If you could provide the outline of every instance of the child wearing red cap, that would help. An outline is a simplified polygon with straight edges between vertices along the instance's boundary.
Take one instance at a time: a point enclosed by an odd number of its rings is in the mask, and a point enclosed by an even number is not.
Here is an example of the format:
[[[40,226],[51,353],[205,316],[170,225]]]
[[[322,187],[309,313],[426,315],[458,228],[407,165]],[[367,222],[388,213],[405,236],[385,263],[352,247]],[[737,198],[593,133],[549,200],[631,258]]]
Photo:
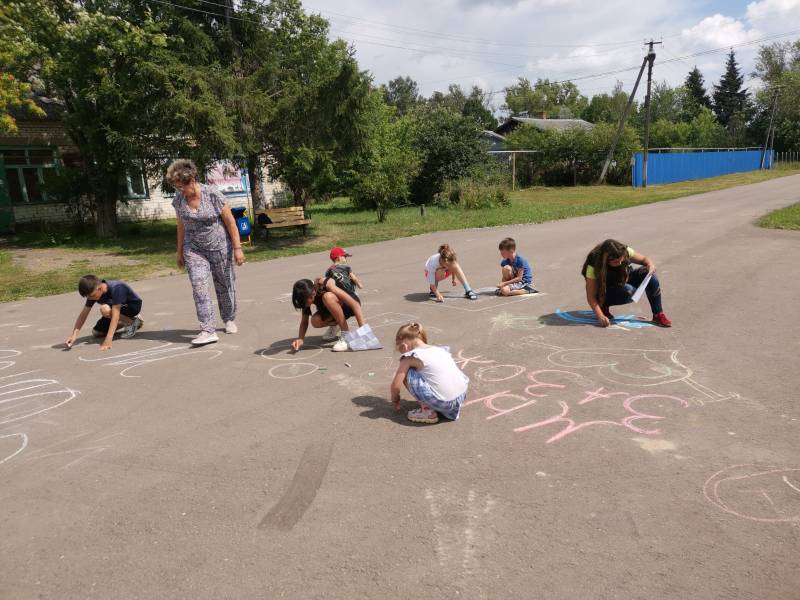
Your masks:
[[[347,264],[347,258],[353,256],[341,247],[335,247],[331,249],[329,256],[333,264],[326,270],[324,278],[327,283],[328,278],[334,281],[337,287],[345,291],[361,305],[361,301],[356,292],[355,288],[363,289],[363,285],[359,278],[352,271],[351,266]],[[336,339],[340,333],[338,325],[331,325],[322,337],[324,341],[330,341]]]

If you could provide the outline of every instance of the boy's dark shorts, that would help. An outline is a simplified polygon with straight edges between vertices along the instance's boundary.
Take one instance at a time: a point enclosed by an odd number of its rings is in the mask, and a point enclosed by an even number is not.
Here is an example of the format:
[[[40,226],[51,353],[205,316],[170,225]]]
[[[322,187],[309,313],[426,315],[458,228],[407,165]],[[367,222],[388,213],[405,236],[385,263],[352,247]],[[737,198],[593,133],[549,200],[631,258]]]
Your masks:
[[[121,305],[120,314],[132,319],[141,313],[142,302],[126,304]],[[93,329],[95,331],[107,335],[110,324],[110,318],[105,317],[101,317],[96,323]]]

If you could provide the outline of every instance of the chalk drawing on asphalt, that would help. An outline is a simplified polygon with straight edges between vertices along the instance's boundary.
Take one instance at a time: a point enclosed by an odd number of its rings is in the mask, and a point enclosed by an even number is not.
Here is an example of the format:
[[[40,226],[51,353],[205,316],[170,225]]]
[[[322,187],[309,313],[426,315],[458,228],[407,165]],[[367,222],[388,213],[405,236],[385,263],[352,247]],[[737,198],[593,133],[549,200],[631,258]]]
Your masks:
[[[27,433],[19,432],[8,434],[0,435],[0,440],[15,438],[19,438],[18,447],[11,453],[4,457],[0,461],[0,465],[13,458],[25,450],[28,444],[28,438]]]
[[[58,450],[57,448],[79,439],[92,435],[89,433],[82,433],[43,448],[30,452],[26,458],[29,462],[56,457],[66,457],[72,459],[61,468],[66,470],[91,457],[97,456],[111,447],[108,443],[102,443],[110,439],[125,434],[122,432],[115,432],[84,442],[86,445],[81,447]]]
[[[634,348],[601,348],[567,349],[542,342],[538,336],[526,336],[517,342],[516,347],[523,348],[541,347],[553,350],[547,358],[550,363],[556,366],[571,368],[592,369],[600,376],[612,383],[643,387],[663,385],[675,382],[683,382],[696,392],[690,400],[701,406],[712,403],[741,398],[737,392],[720,393],[695,380],[693,370],[681,363],[676,350],[653,350]]]
[[[525,315],[518,316],[507,312],[503,312],[496,315],[491,318],[491,332],[494,333],[499,331],[512,330],[534,330],[546,327],[540,320],[539,316]]]
[[[707,479],[703,487],[703,494],[710,503],[727,513],[740,518],[760,523],[788,523],[797,526],[800,522],[800,468],[787,468],[775,466],[764,466],[752,464],[742,464],[728,467],[717,472]]]
[[[460,498],[447,489],[436,491],[426,488],[425,495],[428,504],[436,539],[436,555],[440,566],[450,572],[459,571],[466,576],[474,575],[479,569],[477,550],[487,544],[485,538],[491,529],[488,523],[490,515],[496,504],[495,500],[488,494],[480,498],[474,489],[470,489],[465,498]]]
[[[40,377],[29,377],[40,370],[31,370],[0,376],[0,427],[8,428],[0,437],[0,439],[12,440],[12,451],[0,460],[0,464],[7,462],[21,454],[28,447],[29,439],[27,432],[8,430],[15,429],[25,420],[48,412],[73,400],[80,392],[62,385],[58,380]],[[0,372],[13,367],[16,363],[14,359],[22,355],[22,351],[7,349],[0,349]]]
[[[260,355],[268,360],[281,361],[296,361],[298,357],[292,350],[291,343],[287,343],[261,350]],[[310,359],[317,356],[323,352],[323,348],[318,345],[304,343],[300,351],[304,359]]]
[[[268,374],[272,377],[278,379],[294,379],[310,375],[319,369],[318,365],[312,363],[302,362],[291,362],[275,365],[269,369]]]
[[[548,294],[539,290],[537,293],[503,297],[496,296],[493,291],[497,288],[492,288],[492,293],[490,294],[485,291],[488,288],[480,288],[478,291],[478,300],[470,300],[464,297],[461,291],[455,293],[451,292],[443,293],[445,300],[443,303],[424,303],[424,305],[431,307],[442,307],[467,312],[479,312],[487,310],[493,310],[516,303],[534,299]]]
[[[205,348],[190,348],[185,345],[176,345],[169,341],[162,344],[144,349],[122,354],[110,356],[102,356],[98,358],[92,358],[78,357],[81,362],[101,363],[105,366],[123,366],[119,373],[122,377],[137,378],[142,376],[129,374],[129,372],[141,366],[184,356],[196,356],[200,354],[210,355],[208,360],[212,360],[220,356],[224,351]]]
[[[514,432],[521,433],[552,426],[559,428],[544,442],[550,444],[590,427],[603,426],[620,427],[642,435],[658,435],[662,432],[655,424],[666,418],[661,412],[668,407],[687,408],[690,404],[682,398],[665,394],[641,394],[598,387],[582,374],[562,369],[542,369],[529,371],[524,365],[503,364],[479,355],[466,356],[460,349],[453,358],[463,371],[469,365],[474,365],[471,377],[482,384],[501,383],[506,389],[464,402],[463,408],[481,403],[490,413],[485,419],[491,420],[513,414],[520,418],[527,418],[532,411],[538,415],[535,421],[512,428]],[[523,388],[515,392],[511,380]],[[552,390],[559,390],[554,397]]]
[[[599,323],[593,311],[589,310],[563,311],[557,308],[554,312],[555,315],[566,321],[585,324],[599,325]],[[619,315],[612,319],[610,323],[624,328],[639,329],[649,327],[654,327],[653,323],[631,314],[629,315]]]

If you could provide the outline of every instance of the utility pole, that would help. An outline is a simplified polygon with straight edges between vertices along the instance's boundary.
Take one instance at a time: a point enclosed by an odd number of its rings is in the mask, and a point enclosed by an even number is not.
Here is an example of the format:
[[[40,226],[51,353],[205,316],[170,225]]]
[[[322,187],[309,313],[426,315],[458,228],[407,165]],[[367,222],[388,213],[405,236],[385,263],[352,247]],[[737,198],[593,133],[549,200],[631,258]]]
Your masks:
[[[648,59],[645,56],[640,69],[635,84],[629,97],[624,112],[620,119],[617,130],[614,137],[606,159],[602,169],[598,183],[602,184],[605,180],[609,166],[612,160],[618,141],[623,130],[626,120],[631,108],[645,67]]]
[[[652,65],[655,58],[652,47],[654,44],[663,42],[653,42],[649,42],[649,52],[643,59],[637,78],[620,121],[602,170],[598,183],[602,184],[604,182],[617,145],[634,100],[642,76],[645,68],[649,63],[648,76],[648,100],[650,93],[650,82],[652,74]]]
[[[656,57],[656,55],[653,49],[654,44],[660,44],[663,42],[655,42],[651,39],[648,43],[649,48],[646,59],[648,63],[648,67],[647,90],[645,100],[645,121],[644,140],[643,163],[643,176],[642,180],[643,188],[647,188],[648,164],[649,142],[651,107],[651,90],[653,65]]]
[[[772,134],[774,142],[773,126],[774,118],[775,117],[780,89],[776,87],[771,114],[764,146],[761,157],[760,167],[763,171],[765,165],[766,152],[770,146],[770,139]]]
[[[229,30],[231,29],[231,17],[233,10],[233,0],[223,0],[224,4],[224,10],[226,25]]]

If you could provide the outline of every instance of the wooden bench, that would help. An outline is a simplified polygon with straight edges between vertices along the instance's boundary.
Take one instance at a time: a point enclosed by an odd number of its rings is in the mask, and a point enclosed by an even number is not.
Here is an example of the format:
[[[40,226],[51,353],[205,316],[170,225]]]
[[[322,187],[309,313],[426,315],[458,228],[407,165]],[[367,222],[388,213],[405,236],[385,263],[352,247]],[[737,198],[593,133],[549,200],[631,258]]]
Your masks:
[[[265,214],[271,222],[266,224],[258,224],[268,233],[269,229],[284,227],[293,227],[298,226],[302,227],[304,236],[306,235],[307,225],[311,223],[311,219],[306,219],[303,206],[290,206],[292,207],[273,208],[269,208],[257,215],[256,223],[258,223],[258,216]]]

